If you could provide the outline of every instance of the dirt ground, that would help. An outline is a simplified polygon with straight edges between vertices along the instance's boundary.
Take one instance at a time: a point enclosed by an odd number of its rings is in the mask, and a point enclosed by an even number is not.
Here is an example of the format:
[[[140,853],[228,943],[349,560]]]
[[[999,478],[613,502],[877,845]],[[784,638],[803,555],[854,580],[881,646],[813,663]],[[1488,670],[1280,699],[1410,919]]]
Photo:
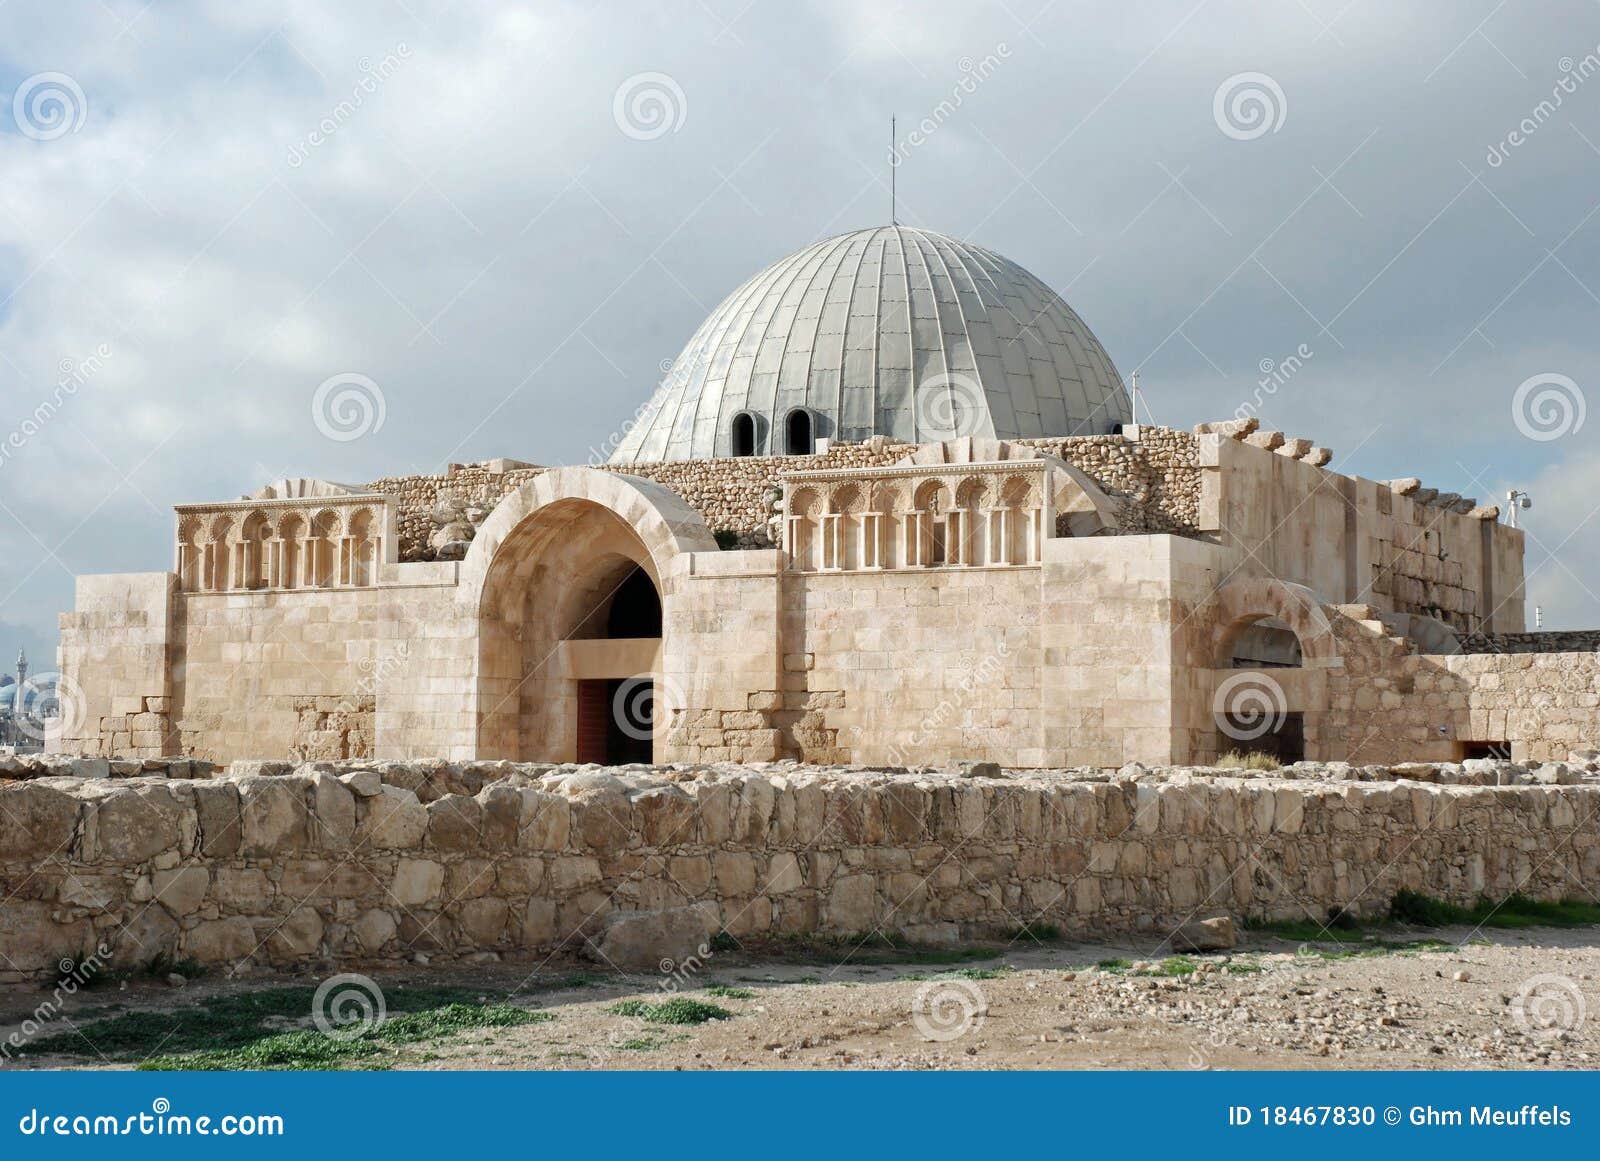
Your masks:
[[[1299,945],[1249,934],[1231,954],[1160,959],[1134,945],[1020,944],[948,963],[949,954],[873,947],[717,952],[670,975],[620,976],[586,964],[531,960],[371,971],[386,996],[440,984],[474,989],[479,1001],[539,1010],[551,1018],[520,1026],[473,1028],[410,1047],[392,1067],[436,1069],[1261,1069],[1594,1068],[1600,1058],[1600,929],[1584,928],[1481,932],[1449,929],[1385,936],[1384,943]],[[143,979],[77,996],[59,1019],[84,1032],[64,1039],[70,1051],[23,1057],[6,1068],[127,1066],[92,1054],[93,1020],[112,1012],[180,1009],[243,989],[316,984],[320,977],[261,975],[239,980],[197,979],[180,988]],[[620,999],[658,1002],[676,995],[716,1005],[732,1015],[691,1024],[663,1024],[611,1010]],[[22,1014],[41,1002],[38,988],[0,988],[0,1040],[17,1029]]]

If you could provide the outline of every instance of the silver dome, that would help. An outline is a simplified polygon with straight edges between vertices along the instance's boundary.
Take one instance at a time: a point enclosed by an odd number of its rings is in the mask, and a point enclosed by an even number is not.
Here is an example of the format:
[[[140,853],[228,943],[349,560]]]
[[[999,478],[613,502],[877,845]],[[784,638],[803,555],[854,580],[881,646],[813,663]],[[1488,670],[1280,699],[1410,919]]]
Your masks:
[[[611,457],[612,462],[680,460],[735,455],[734,426],[739,417],[746,440],[753,428],[754,454],[784,454],[791,420],[800,412],[811,437],[854,441],[880,435],[918,444],[968,435],[1000,439],[1100,434],[1130,420],[1127,395],[1110,357],[1080,317],[1044,283],[1013,262],[989,250],[925,230],[892,225],[848,233],[812,244],[762,271],[728,296],[699,328]]]

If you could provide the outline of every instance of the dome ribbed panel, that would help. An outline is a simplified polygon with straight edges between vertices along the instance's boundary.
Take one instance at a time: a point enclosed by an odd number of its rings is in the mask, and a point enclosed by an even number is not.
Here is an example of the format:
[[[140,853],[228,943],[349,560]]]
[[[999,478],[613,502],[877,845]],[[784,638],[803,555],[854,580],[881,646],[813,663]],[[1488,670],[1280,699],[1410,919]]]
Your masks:
[[[948,437],[933,419],[958,404],[966,434],[1018,438],[1099,434],[1129,420],[1127,396],[1111,359],[1079,316],[1038,278],[994,252],[932,232],[903,227],[879,227],[822,240],[766,268],[729,295],[694,334],[612,457],[613,462],[698,459],[731,455],[732,419],[746,411],[756,418],[758,453],[780,454],[785,420],[795,407],[812,412],[816,437],[855,441],[879,435],[916,443]]]

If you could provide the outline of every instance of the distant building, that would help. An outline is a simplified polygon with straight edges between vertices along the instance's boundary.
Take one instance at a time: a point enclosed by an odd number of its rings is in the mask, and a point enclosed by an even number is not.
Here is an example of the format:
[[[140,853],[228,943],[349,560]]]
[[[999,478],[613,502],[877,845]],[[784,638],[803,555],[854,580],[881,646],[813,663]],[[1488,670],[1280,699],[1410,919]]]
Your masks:
[[[24,650],[19,650],[14,678],[10,675],[0,675],[0,747],[19,752],[42,749],[46,715],[49,709],[44,702],[53,701],[53,689],[28,684],[28,662]]]

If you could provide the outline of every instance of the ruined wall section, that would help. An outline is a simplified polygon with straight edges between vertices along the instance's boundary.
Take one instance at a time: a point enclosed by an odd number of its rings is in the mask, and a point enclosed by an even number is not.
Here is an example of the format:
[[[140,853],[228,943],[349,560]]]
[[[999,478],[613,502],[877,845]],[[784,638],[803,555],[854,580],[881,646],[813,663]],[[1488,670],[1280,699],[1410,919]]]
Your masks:
[[[728,548],[771,548],[782,539],[774,505],[781,472],[812,469],[890,467],[912,456],[917,447],[880,438],[857,443],[835,443],[822,455],[749,457],[634,464],[595,464],[597,468],[649,479],[669,487],[696,509]],[[1122,508],[1124,532],[1162,532],[1197,535],[1201,487],[1197,436],[1187,432],[1144,426],[1136,443],[1119,435],[1013,441],[1049,455],[1060,456],[1090,475]],[[398,498],[397,524],[400,560],[435,560],[453,525],[476,526],[504,496],[547,469],[508,461],[488,461],[480,464],[452,465],[444,475],[395,477],[375,481],[367,490]]]
[[[1223,545],[1249,553],[1253,571],[1307,586],[1331,604],[1370,604],[1385,612],[1424,615],[1443,621],[1457,631],[1521,632],[1523,625],[1523,533],[1497,521],[1498,509],[1418,487],[1415,479],[1378,482],[1328,471],[1313,458],[1290,455],[1255,441],[1266,432],[1245,435],[1212,433],[1200,436],[1204,497],[1200,527]]]
[[[924,940],[1010,934],[1026,923],[1052,923],[1071,936],[1167,930],[1199,913],[1282,919],[1322,918],[1332,907],[1378,915],[1402,887],[1462,903],[1517,893],[1559,900],[1600,876],[1600,784],[1477,786],[1353,780],[1222,777],[1133,769],[1111,780],[1040,776],[1000,778],[796,768],[598,771],[499,764],[457,769],[438,787],[439,764],[321,765],[271,777],[257,762],[216,780],[50,778],[0,784],[0,942],[7,954],[0,980],[43,976],[107,944],[114,969],[132,969],[162,956],[193,959],[211,968],[363,961],[581,949],[613,914],[709,904],[732,935],[846,935],[881,929]]]

